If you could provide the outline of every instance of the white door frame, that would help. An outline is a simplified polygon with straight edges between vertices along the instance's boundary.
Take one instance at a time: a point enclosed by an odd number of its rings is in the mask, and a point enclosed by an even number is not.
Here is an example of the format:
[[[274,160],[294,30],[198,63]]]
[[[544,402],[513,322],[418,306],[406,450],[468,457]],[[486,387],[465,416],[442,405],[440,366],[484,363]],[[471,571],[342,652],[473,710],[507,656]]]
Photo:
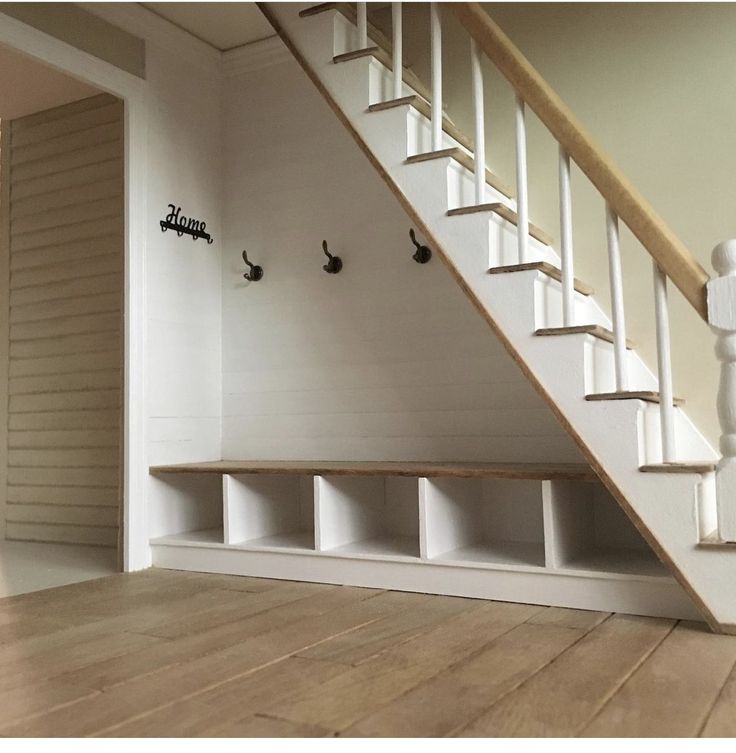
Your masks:
[[[0,12],[0,43],[120,98],[125,101],[124,148],[125,203],[124,362],[123,496],[124,516],[123,561],[126,572],[151,566],[151,557],[148,543],[145,498],[147,467],[145,436],[145,279],[144,270],[146,243],[145,219],[147,88],[145,81],[51,36]]]

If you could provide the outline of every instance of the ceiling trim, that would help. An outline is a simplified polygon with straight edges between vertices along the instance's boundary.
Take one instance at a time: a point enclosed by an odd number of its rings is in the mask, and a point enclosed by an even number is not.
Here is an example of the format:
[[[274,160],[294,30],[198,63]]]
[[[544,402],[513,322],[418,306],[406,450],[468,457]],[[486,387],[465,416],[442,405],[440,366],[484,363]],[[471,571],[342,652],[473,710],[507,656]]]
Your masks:
[[[293,59],[292,55],[279,37],[275,35],[265,39],[249,43],[242,46],[222,53],[222,70],[225,77],[231,77],[245,73],[262,69],[288,61]]]
[[[222,54],[220,50],[135,2],[79,2],[78,5],[89,12],[123,29],[176,55],[182,56],[183,61],[197,62],[206,67],[220,69]]]

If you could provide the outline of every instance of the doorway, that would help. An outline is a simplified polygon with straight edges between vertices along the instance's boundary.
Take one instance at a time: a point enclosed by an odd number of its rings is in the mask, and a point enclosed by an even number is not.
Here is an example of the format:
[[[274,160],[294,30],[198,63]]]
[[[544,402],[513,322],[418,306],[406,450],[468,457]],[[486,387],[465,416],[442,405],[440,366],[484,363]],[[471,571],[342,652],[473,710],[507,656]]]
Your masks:
[[[0,368],[0,597],[93,578],[119,571],[121,554],[124,236],[123,101],[18,53],[0,46]]]

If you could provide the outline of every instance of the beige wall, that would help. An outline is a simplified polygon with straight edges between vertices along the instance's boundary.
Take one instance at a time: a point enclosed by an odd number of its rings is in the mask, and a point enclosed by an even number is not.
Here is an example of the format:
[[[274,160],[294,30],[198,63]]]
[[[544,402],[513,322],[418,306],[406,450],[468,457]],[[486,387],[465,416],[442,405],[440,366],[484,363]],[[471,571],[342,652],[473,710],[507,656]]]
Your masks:
[[[120,497],[120,419],[122,380],[123,152],[123,103],[107,93],[10,121],[2,157],[9,198],[3,210],[3,222],[9,213],[9,295],[1,297],[6,310],[0,316],[10,347],[0,346],[0,358],[8,376],[7,421],[0,428],[7,440],[7,470],[2,470],[6,538],[116,546]]]
[[[736,234],[736,184],[730,170],[736,155],[736,93],[735,89],[736,49],[732,37],[736,22],[736,4],[559,4],[487,4],[488,11],[575,112],[597,140],[710,272],[710,251],[717,242]],[[688,412],[714,443],[719,435],[714,405],[718,371],[710,331],[674,289],[671,295],[675,391],[688,400]],[[602,202],[578,171],[573,182],[576,274],[594,285],[600,302],[608,308],[608,284]],[[651,264],[643,248],[624,230],[623,248],[627,317],[630,334],[651,366],[655,365]],[[558,221],[556,146],[533,114],[529,118],[531,219],[559,238]],[[469,135],[472,131],[467,37],[447,7],[443,26],[445,99],[451,117]],[[487,64],[486,70],[487,112],[487,151],[489,167],[508,180],[514,180],[512,97],[510,89]],[[428,6],[404,4],[407,60],[428,81]],[[390,29],[390,12],[378,11],[375,22]]]
[[[137,37],[79,7],[74,3],[52,2],[10,2],[0,4],[0,11],[27,24],[139,77],[145,77],[145,43]]]

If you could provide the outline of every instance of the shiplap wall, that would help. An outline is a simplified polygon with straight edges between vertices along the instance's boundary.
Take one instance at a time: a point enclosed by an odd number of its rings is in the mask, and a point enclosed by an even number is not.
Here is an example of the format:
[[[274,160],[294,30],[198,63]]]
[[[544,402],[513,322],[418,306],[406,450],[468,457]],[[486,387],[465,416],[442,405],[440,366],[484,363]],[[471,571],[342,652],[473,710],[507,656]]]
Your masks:
[[[12,121],[10,128],[9,172],[10,192],[10,261],[6,537],[10,539],[69,542],[115,546],[117,542],[120,493],[120,416],[122,380],[123,210],[123,103],[109,95],[100,95]]]
[[[225,159],[223,286],[223,411],[222,452],[224,458],[485,460],[492,461],[580,461],[575,446],[436,257],[424,267],[411,260],[410,220],[296,63],[289,62],[228,78],[225,95]],[[263,280],[254,285],[243,282],[242,248],[266,270]],[[323,272],[322,238],[344,259],[344,270],[335,276]]]

